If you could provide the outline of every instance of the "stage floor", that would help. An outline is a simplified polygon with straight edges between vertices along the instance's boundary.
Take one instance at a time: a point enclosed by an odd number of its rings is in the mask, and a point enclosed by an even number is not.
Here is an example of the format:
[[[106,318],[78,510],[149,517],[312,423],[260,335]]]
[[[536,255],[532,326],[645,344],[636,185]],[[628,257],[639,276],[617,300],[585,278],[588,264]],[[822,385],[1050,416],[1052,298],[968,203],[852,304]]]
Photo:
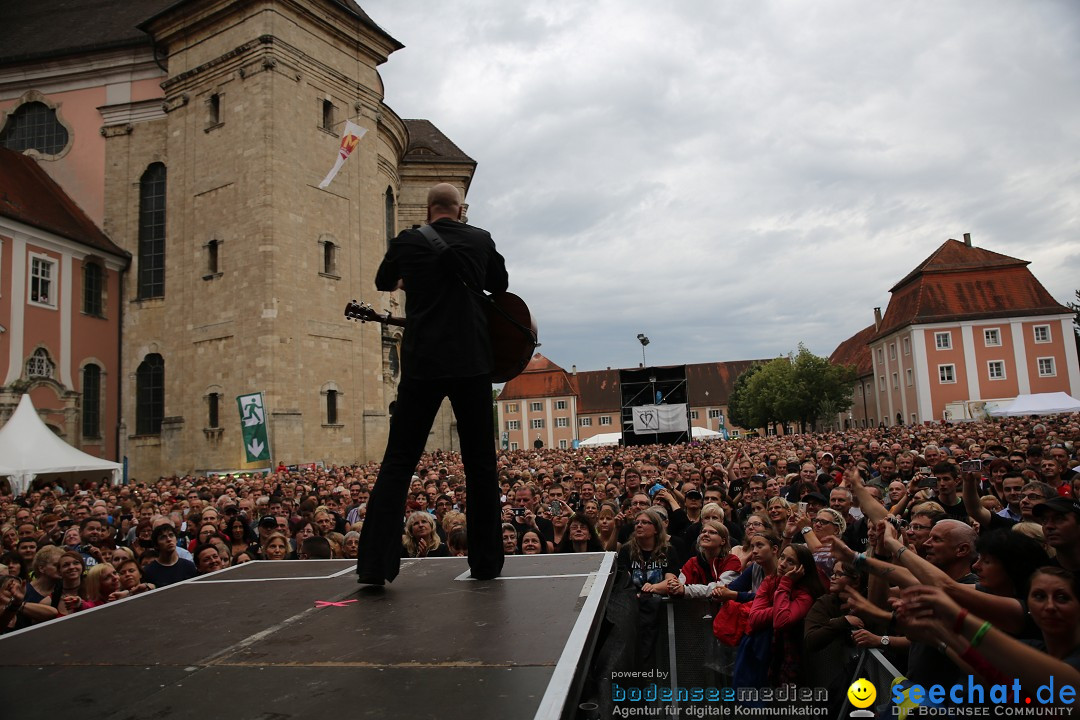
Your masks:
[[[286,720],[294,718],[553,718],[574,716],[580,686],[614,575],[614,553],[507,557],[502,578],[483,582],[469,580],[465,558],[404,560],[400,576],[384,590],[362,590],[355,581],[353,560],[252,562],[0,637],[0,700],[5,718],[53,720],[74,713],[80,720],[141,718]]]

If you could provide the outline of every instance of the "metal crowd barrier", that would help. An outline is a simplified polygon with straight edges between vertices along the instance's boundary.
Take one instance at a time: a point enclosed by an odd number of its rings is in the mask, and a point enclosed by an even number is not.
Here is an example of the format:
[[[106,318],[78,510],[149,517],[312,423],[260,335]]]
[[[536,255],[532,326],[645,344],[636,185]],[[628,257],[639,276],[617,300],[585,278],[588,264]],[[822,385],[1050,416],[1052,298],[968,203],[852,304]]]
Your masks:
[[[891,687],[896,680],[905,676],[877,649],[862,651],[854,673],[848,685],[863,677],[875,686],[877,691],[876,700],[872,705],[864,710],[853,709],[845,694],[844,701],[837,720],[846,720],[850,718],[894,718],[898,717],[893,711],[894,705],[891,700],[892,696]]]

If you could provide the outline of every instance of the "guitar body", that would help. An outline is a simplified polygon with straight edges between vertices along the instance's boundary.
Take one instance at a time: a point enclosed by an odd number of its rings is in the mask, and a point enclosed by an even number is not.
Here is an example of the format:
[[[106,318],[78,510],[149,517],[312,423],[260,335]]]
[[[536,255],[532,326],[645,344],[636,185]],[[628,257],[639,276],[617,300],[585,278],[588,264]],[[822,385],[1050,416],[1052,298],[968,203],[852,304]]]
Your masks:
[[[485,307],[493,356],[492,382],[503,383],[519,375],[526,367],[538,345],[538,331],[536,322],[525,302],[515,294],[506,292],[490,296],[490,303]],[[522,328],[529,328],[532,334],[526,334]]]
[[[539,343],[537,324],[525,302],[514,293],[505,292],[489,296],[485,306],[492,349],[493,365],[491,380],[495,383],[506,382],[520,374],[526,367]],[[375,312],[371,306],[352,301],[346,305],[344,317],[361,322],[377,322],[392,326],[405,327],[405,319]]]

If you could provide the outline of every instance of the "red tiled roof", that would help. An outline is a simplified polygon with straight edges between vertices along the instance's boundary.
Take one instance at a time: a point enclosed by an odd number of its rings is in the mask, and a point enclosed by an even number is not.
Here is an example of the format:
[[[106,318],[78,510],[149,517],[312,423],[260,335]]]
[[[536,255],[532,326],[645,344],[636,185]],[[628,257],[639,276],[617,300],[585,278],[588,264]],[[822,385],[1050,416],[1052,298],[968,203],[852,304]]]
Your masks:
[[[408,146],[403,158],[403,162],[422,162],[463,163],[475,167],[476,162],[463,151],[429,120],[423,119],[403,119],[409,137]]]
[[[976,269],[980,270],[995,267],[1027,266],[1029,262],[966,244],[950,238],[889,291],[895,292],[920,274],[932,272],[951,272]]]
[[[1027,268],[1028,262],[966,245],[951,239],[891,290],[892,296],[878,332],[871,337],[870,342],[911,324],[948,322],[1003,317],[1018,317],[1036,315],[1069,314],[1070,310],[1056,301]]]
[[[151,38],[135,27],[139,22],[173,4],[175,0],[37,0],[33,2],[12,2],[0,3],[0,27],[5,29],[0,47],[0,64],[128,47],[152,47]]]
[[[577,393],[568,373],[540,353],[536,353],[521,374],[507,382],[499,396],[498,400],[524,399],[531,398],[573,396]]]
[[[34,2],[0,2],[0,28],[4,28],[3,41],[0,45],[0,64],[57,56],[83,54],[93,51],[132,47],[153,47],[153,39],[141,29],[153,19],[168,12],[189,12],[179,6],[190,4],[188,0],[34,0]],[[379,27],[354,0],[329,0],[335,5],[351,15],[397,49],[405,47]]]
[[[616,369],[580,372],[571,376],[538,352],[522,374],[507,383],[498,400],[521,399],[577,395],[577,412],[581,414],[618,411],[622,403],[619,376],[620,371]],[[765,360],[738,361],[694,364],[686,366],[687,387],[689,404],[696,407],[707,406],[720,406],[727,403],[737,377],[751,366]],[[572,388],[568,391],[562,382],[564,378]]]
[[[725,405],[728,401],[736,379],[753,365],[768,362],[767,360],[744,360],[739,361],[693,364],[686,366],[689,405],[696,407]]]
[[[130,257],[129,253],[112,242],[85,213],[41,167],[34,158],[0,147],[0,215],[56,234],[118,257]]]
[[[577,410],[579,414],[585,413],[612,412],[618,411],[621,406],[621,394],[619,380],[619,370],[605,369],[607,370],[579,372],[573,378],[578,390]]]
[[[864,377],[872,374],[872,358],[869,343],[871,339],[875,334],[875,325],[871,325],[841,343],[832,354],[829,359],[833,364],[855,366],[858,378]]]

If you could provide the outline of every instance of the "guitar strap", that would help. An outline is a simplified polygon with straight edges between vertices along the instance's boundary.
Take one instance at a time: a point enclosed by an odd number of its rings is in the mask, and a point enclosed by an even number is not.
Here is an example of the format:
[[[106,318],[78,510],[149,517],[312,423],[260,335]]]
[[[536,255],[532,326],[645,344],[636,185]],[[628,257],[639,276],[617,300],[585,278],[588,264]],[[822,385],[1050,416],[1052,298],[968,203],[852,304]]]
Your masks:
[[[451,251],[448,256],[455,275],[462,284],[475,296],[496,310],[535,344],[538,339],[530,328],[523,325],[514,318],[501,307],[488,295],[481,290],[472,286],[462,275],[459,260],[456,254]],[[437,256],[441,258],[451,248],[429,223],[418,228],[419,232],[429,241]]]
[[[418,230],[430,243],[435,249],[437,256],[441,257],[449,248],[448,244],[446,243],[430,224],[419,226]]]

